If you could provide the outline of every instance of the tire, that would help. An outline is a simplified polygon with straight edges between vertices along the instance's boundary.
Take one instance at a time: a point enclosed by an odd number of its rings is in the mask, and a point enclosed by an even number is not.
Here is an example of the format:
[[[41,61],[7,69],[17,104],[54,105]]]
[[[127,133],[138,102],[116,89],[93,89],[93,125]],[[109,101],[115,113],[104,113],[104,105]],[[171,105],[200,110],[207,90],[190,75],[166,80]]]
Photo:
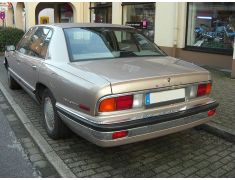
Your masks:
[[[20,86],[11,75],[9,70],[7,70],[8,83],[8,87],[13,90],[16,90],[22,88]]]
[[[41,105],[43,114],[43,122],[48,135],[50,137],[55,140],[62,138],[66,138],[67,137],[71,134],[69,129],[68,128],[62,121],[57,113],[55,105],[56,101],[51,92],[47,89],[43,90],[42,99]]]

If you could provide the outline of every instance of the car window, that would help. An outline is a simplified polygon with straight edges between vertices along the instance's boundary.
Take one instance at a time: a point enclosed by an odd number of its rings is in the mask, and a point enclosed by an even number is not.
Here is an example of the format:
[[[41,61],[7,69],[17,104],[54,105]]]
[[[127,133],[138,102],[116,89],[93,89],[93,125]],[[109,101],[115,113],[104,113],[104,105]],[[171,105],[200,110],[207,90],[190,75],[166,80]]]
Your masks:
[[[52,37],[52,31],[50,28],[46,27],[34,27],[36,28],[31,28],[25,35],[22,39],[17,48],[18,51],[26,55],[27,55],[44,59],[46,56],[49,43]]]
[[[95,58],[102,57],[113,57],[113,56],[109,49],[108,45],[106,45],[106,42],[102,39],[98,33],[93,33],[93,32],[82,29],[68,29],[67,34],[65,35],[67,35],[70,47],[70,50],[73,57],[73,59],[81,60],[86,59],[90,59],[91,57]]]
[[[31,37],[35,32],[37,29],[37,27],[33,27],[35,28],[30,28],[28,31],[22,38],[18,44],[16,48],[16,50],[17,50],[22,53],[26,55],[28,54],[29,48],[28,43]]]
[[[95,27],[87,27],[85,28],[68,28],[64,29],[68,50],[71,61],[78,61],[85,60],[110,58],[111,59],[115,58],[132,57],[155,56],[165,56],[165,53],[158,48],[155,44],[150,41],[143,35],[134,29],[129,28]]]
[[[50,28],[44,27],[39,27],[36,31],[31,37],[29,41],[29,48],[30,50],[28,55],[36,57],[43,58],[43,60],[46,56],[47,51],[50,40],[52,36],[52,30]]]

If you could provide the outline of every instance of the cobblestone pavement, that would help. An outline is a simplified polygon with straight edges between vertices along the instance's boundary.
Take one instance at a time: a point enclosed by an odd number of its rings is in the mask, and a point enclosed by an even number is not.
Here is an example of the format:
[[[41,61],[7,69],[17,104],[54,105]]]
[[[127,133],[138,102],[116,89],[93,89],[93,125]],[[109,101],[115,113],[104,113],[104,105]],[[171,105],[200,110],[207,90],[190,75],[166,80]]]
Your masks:
[[[23,149],[23,153],[26,157],[27,162],[28,162],[32,165],[35,172],[35,177],[46,177],[51,178],[56,177],[60,177],[53,167],[52,166],[45,158],[43,154],[39,149],[29,134],[26,130],[21,122],[15,113],[6,100],[1,91],[0,92],[0,108],[7,120],[8,120],[9,124],[13,131],[17,139],[14,143],[16,145],[20,143],[22,145]]]
[[[74,135],[70,138],[56,141],[51,139],[47,136],[42,124],[42,115],[40,111],[40,107],[22,90],[12,91],[7,87],[6,77],[6,73],[1,64],[0,66],[0,80],[13,97],[16,102],[27,115],[37,129],[53,148],[53,149],[77,177],[163,177],[235,177],[235,144],[208,133],[202,130],[191,129],[181,132],[143,142],[111,148],[101,148],[92,144],[78,136]]]
[[[213,80],[213,83],[212,92],[211,96],[219,102],[219,107],[217,110],[217,116],[213,117],[212,122],[216,123],[219,126],[224,128],[222,129],[227,129],[234,132],[235,134],[235,79],[231,79],[230,77],[230,73],[218,71],[214,69],[208,68],[207,69],[211,72]]]

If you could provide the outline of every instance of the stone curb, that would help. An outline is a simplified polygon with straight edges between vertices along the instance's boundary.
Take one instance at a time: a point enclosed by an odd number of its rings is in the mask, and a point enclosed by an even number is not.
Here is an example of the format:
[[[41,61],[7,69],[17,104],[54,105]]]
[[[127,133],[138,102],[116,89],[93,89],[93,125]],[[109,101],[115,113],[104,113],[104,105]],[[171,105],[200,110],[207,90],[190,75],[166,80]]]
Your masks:
[[[218,125],[217,124],[213,122],[209,122],[209,123],[202,125],[201,126],[202,129],[208,132],[224,139],[230,142],[235,142],[235,132],[233,132],[233,131]]]
[[[47,159],[52,165],[56,170],[61,177],[64,178],[73,178],[77,177],[75,175],[55,152],[54,152],[52,148],[47,142],[44,138],[33,125],[27,116],[20,107],[14,100],[4,87],[0,81],[0,89],[13,109],[26,129],[39,147]]]

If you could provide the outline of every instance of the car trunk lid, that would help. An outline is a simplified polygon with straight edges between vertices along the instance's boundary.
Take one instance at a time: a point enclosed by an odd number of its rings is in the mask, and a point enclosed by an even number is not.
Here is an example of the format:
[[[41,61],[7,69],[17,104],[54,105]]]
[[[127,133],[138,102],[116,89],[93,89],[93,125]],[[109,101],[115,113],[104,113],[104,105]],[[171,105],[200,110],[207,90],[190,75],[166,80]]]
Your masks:
[[[148,57],[108,59],[104,60],[100,60],[86,61],[73,63],[73,66],[82,66],[83,70],[94,73],[105,79],[110,82],[113,94],[145,90],[178,85],[187,84],[198,82],[206,81],[210,80],[210,75],[208,71],[202,68],[191,63],[170,57],[166,56],[159,57]]]

